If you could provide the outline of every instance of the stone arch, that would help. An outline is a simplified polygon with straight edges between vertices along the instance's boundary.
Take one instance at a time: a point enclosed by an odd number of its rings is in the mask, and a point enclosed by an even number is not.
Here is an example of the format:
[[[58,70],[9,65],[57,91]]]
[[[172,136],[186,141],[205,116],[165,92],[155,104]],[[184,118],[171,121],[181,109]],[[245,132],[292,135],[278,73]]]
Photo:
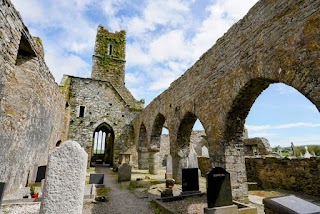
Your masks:
[[[198,118],[201,123],[202,123],[200,119],[193,113],[189,111],[185,113],[185,114],[179,125],[176,142],[175,144],[171,146],[171,153],[173,160],[173,174],[174,180],[175,178],[177,182],[181,182],[182,176],[182,169],[183,167],[187,167],[186,164],[186,160],[189,154],[190,148],[190,138],[192,133],[193,127]]]
[[[226,168],[238,182],[232,182],[233,188],[239,190],[233,192],[234,198],[241,197],[243,193],[247,191],[245,183],[246,181],[246,175],[244,154],[243,147],[243,134],[246,117],[247,117],[255,101],[262,92],[269,87],[270,84],[279,83],[283,83],[296,89],[297,90],[314,104],[315,104],[318,110],[320,105],[317,105],[316,98],[312,96],[312,88],[310,91],[306,92],[301,86],[305,88],[310,83],[307,78],[301,81],[298,76],[296,80],[291,79],[293,77],[287,76],[283,76],[281,82],[277,76],[271,76],[268,78],[252,78],[239,90],[231,103],[230,109],[226,112],[226,118],[223,129],[223,133],[220,146],[223,149],[224,155],[216,158],[216,164]],[[290,81],[288,81],[289,77]]]
[[[150,138],[150,142],[148,150],[149,156],[149,173],[152,174],[158,174],[158,170],[160,165],[159,156],[161,141],[161,137],[162,129],[164,126],[166,120],[163,114],[159,113],[158,113],[153,123]]]
[[[115,137],[113,129],[108,123],[104,122],[102,123],[96,127],[93,133],[93,141],[91,149],[91,159],[90,164],[92,165],[98,163],[103,163],[113,165],[114,135]]]
[[[138,168],[141,169],[148,169],[149,165],[148,160],[149,156],[148,151],[148,137],[146,128],[143,122],[142,122],[140,126],[138,140],[138,148],[137,146],[138,154]]]
[[[158,113],[154,121],[152,128],[150,139],[150,147],[155,148],[160,148],[160,144],[161,138],[162,128],[164,127],[166,119],[165,118],[163,114],[159,113]]]

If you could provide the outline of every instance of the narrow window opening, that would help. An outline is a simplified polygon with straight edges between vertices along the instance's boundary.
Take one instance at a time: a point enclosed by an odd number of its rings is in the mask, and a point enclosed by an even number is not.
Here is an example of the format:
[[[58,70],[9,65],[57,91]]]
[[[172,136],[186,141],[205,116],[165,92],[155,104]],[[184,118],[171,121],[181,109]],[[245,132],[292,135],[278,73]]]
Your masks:
[[[84,117],[85,107],[84,106],[80,106],[79,115],[79,117]]]
[[[109,44],[109,55],[113,55],[113,50],[114,52],[113,45],[112,44]]]

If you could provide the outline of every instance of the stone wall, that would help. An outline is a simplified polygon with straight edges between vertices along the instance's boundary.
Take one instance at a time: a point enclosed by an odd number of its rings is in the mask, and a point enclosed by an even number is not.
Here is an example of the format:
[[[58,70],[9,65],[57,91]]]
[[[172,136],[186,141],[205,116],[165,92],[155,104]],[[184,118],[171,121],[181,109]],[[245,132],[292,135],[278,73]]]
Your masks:
[[[247,15],[234,25],[192,66],[167,89],[153,100],[134,121],[135,141],[139,142],[139,133],[141,125],[145,126],[147,139],[158,137],[152,130],[160,114],[164,119],[170,135],[170,151],[173,158],[173,176],[177,181],[181,179],[181,168],[184,163],[179,153],[189,146],[192,128],[197,118],[201,121],[206,133],[211,162],[215,166],[223,167],[229,172],[231,177],[233,198],[244,198],[247,194],[247,186],[243,142],[243,135],[245,120],[255,100],[270,84],[281,82],[296,89],[313,103],[320,110],[320,69],[319,65],[320,51],[320,1],[312,0],[308,1],[266,0],[260,0],[255,6],[251,8]]]
[[[61,132],[64,128],[63,117],[65,105],[64,99],[54,79],[44,61],[41,48],[35,41],[40,41],[31,37],[19,14],[9,0],[0,0],[0,110],[0,180],[7,183],[6,193],[26,185],[27,180],[34,180],[38,166],[47,164],[48,155],[59,140],[65,140],[66,136],[62,136]]]
[[[70,121],[68,134],[68,138],[78,142],[86,151],[89,155],[89,159],[90,161],[92,150],[94,133],[97,127],[104,123],[111,127],[114,133],[114,143],[113,162],[115,165],[118,161],[118,157],[119,153],[128,152],[132,154],[133,162],[137,162],[137,152],[134,145],[133,139],[131,122],[141,110],[134,108],[134,102],[133,104],[123,98],[113,86],[110,82],[91,79],[89,78],[82,78],[69,76],[65,76],[61,84],[61,88],[68,88],[69,92],[69,97],[68,101],[70,110]],[[83,117],[79,117],[79,112],[80,106],[84,106],[84,113]]]
[[[272,153],[272,149],[270,146],[269,141],[265,138],[260,138],[257,137],[253,138],[249,138],[243,139],[244,147],[244,153],[246,156],[263,155],[269,155]]]
[[[299,191],[312,195],[320,196],[320,158],[300,159],[277,158],[273,157],[267,157],[265,158],[246,158],[246,163],[247,177],[249,182],[257,182],[259,187],[265,189],[274,189],[278,188],[300,192]]]

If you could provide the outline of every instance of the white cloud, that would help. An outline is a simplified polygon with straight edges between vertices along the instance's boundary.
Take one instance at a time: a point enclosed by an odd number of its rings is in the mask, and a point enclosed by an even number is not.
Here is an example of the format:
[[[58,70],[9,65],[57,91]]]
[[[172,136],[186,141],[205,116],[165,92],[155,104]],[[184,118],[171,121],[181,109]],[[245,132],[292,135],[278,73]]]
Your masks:
[[[264,130],[281,129],[288,129],[292,128],[307,127],[320,127],[320,124],[306,123],[301,122],[297,123],[293,123],[278,125],[246,125],[249,131],[259,131]]]
[[[291,137],[289,136],[288,138],[282,139],[278,141],[277,142],[272,144],[272,146],[281,145],[286,146],[290,146],[290,143],[293,142],[295,146],[308,145],[319,145],[320,143],[320,135],[315,135],[311,136],[307,136],[299,137],[300,136]]]
[[[151,42],[150,47],[149,45],[150,51],[150,55],[156,63],[157,62],[162,62],[170,60],[183,59],[188,59],[188,53],[192,52],[187,48],[189,47],[184,38],[183,32],[180,30],[174,30],[162,35],[158,38]]]

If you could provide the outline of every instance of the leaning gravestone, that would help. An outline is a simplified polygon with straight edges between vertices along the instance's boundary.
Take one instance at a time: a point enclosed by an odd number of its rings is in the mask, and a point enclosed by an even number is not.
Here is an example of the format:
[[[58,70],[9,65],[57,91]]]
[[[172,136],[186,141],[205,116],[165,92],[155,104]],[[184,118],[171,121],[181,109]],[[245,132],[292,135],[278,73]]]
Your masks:
[[[129,164],[125,163],[124,163],[120,165],[118,169],[118,182],[127,181],[131,181],[131,174],[132,168]]]
[[[230,177],[230,173],[229,173],[224,169],[220,167],[215,167],[208,173],[207,174],[207,196],[208,208],[218,207],[225,206],[233,205],[232,199],[232,195]]]
[[[4,182],[0,182],[0,206],[1,204],[4,193],[5,187],[5,183]]]
[[[90,174],[89,184],[104,184],[104,174]]]
[[[83,201],[85,188],[86,168],[88,155],[78,143],[74,141],[67,141],[57,148],[50,154],[48,162],[43,197],[40,209],[40,214],[74,213],[75,214],[82,213]]]

